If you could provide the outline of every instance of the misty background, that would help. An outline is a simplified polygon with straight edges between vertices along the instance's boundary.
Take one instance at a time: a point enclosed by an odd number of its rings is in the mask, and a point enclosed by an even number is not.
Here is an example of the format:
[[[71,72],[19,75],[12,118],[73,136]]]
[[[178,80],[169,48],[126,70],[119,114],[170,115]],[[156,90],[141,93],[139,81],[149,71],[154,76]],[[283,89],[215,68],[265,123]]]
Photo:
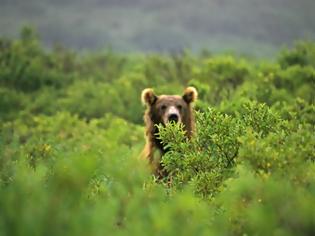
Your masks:
[[[298,40],[315,40],[315,0],[309,0],[173,0],[26,0],[0,0],[0,37],[17,37],[22,27],[29,24],[37,31],[45,46],[50,47],[55,44],[61,44],[74,49],[83,49],[96,50],[106,47],[110,47],[117,51],[128,52],[176,52],[186,49],[196,52],[206,49],[212,52],[229,52],[257,56],[271,56],[284,45],[289,46]]]

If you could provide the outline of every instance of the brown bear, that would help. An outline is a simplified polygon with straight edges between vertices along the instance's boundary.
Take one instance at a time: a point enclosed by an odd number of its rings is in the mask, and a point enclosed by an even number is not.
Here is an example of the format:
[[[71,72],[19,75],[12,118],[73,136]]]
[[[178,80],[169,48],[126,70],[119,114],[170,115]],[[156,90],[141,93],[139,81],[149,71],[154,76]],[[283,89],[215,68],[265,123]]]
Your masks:
[[[146,140],[146,144],[142,153],[142,157],[148,160],[156,176],[161,177],[165,176],[166,174],[161,165],[159,160],[155,164],[154,155],[155,150],[159,150],[161,156],[167,151],[165,147],[158,138],[158,128],[156,125],[162,124],[164,127],[169,122],[175,122],[182,123],[187,137],[190,138],[194,131],[195,125],[193,109],[193,102],[195,102],[197,98],[197,90],[193,87],[187,87],[182,96],[174,95],[162,95],[158,96],[149,88],[143,90],[141,96],[142,103],[146,105],[147,109],[144,115]]]

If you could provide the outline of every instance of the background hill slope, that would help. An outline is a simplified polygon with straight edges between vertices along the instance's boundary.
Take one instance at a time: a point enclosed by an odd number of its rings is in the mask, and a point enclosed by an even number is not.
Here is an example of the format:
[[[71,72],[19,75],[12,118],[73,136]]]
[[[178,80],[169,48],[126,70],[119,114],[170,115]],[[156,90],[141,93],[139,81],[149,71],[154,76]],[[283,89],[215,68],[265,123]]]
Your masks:
[[[22,25],[29,24],[34,26],[38,30],[46,45],[50,46],[54,43],[59,42],[73,48],[96,49],[109,45],[115,49],[123,51],[179,51],[186,47],[196,52],[205,48],[215,52],[230,50],[251,55],[266,56],[274,55],[275,51],[283,44],[290,44],[294,41],[307,38],[311,40],[315,39],[315,16],[312,12],[315,8],[315,0],[266,0],[262,1],[256,0],[196,0],[192,1],[182,0],[102,0],[78,1],[68,0],[64,1],[36,0],[23,1],[19,0],[0,0],[0,36],[13,37],[18,33]]]

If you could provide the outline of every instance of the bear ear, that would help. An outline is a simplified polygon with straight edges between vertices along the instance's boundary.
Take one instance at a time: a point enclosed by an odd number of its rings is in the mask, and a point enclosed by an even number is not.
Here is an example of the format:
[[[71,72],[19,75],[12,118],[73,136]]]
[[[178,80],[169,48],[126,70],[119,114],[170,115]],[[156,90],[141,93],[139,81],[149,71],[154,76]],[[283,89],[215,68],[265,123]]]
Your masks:
[[[149,106],[153,105],[156,101],[157,100],[157,96],[156,96],[151,88],[147,88],[143,90],[141,96],[142,103],[147,105]]]
[[[197,100],[197,96],[198,96],[197,90],[193,87],[187,87],[184,92],[183,99],[184,100],[189,104],[189,103],[194,102]]]

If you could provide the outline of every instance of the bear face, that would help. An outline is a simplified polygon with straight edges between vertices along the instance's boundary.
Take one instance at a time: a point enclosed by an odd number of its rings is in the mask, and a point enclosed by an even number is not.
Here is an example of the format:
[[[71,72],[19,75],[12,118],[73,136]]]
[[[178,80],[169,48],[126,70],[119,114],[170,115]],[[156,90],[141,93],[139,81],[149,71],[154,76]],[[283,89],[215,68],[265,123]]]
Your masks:
[[[165,126],[168,122],[183,123],[183,122],[187,116],[188,109],[188,105],[180,96],[162,95],[156,101],[150,108],[151,119],[154,124],[161,124]]]
[[[185,127],[186,125],[189,126],[190,118],[192,114],[191,108],[190,104],[195,101],[197,97],[197,93],[196,89],[192,87],[188,87],[185,91],[183,96],[173,95],[163,95],[159,96],[155,95],[152,89],[147,89],[143,90],[142,95],[142,102],[148,106],[148,110],[145,116],[145,120],[150,119],[153,124],[161,124],[165,126],[168,122],[183,123]]]
[[[157,125],[161,124],[164,126],[169,122],[181,123],[182,124],[188,138],[190,138],[194,130],[195,121],[193,112],[192,107],[193,102],[197,100],[197,93],[196,89],[192,87],[189,87],[185,89],[183,96],[173,95],[162,95],[158,96],[154,93],[152,89],[144,89],[141,95],[142,102],[147,106],[147,109],[144,116],[145,125],[146,143],[142,156],[145,158],[149,159],[151,164],[153,160],[154,150],[158,149],[162,155],[163,154],[168,151],[162,143],[158,138],[158,133],[159,131]],[[158,164],[157,167],[152,167],[154,168],[154,172],[161,176],[163,172],[160,164]]]

